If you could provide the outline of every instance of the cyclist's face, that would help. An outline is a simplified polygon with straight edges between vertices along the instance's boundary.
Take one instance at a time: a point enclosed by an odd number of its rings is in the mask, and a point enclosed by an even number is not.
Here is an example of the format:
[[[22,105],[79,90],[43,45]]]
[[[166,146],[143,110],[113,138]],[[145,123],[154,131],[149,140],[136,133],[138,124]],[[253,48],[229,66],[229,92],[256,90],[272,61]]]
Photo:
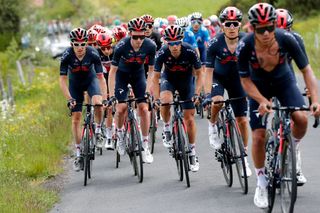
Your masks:
[[[85,54],[86,49],[87,45],[87,42],[72,42],[71,44],[75,53],[77,56],[81,56]]]
[[[263,44],[267,45],[267,44],[273,40],[275,36],[275,32],[276,24],[274,22],[270,22],[262,25],[256,25],[254,28],[255,36],[257,40]]]
[[[236,21],[227,21],[222,24],[222,29],[224,33],[225,33],[228,38],[234,38],[238,37],[239,33],[239,28],[240,30],[241,23]]]
[[[136,47],[134,48],[140,48],[144,40],[144,38],[143,38],[145,35],[145,31],[133,31],[130,33],[131,39],[132,44]]]
[[[181,42],[183,41],[178,41],[175,43],[171,43],[171,45],[169,41],[168,44],[168,46],[170,51],[172,55],[176,55],[175,56],[180,54],[181,50]]]
[[[145,34],[147,37],[151,36],[151,34],[153,30],[153,25],[151,24],[147,24],[147,25],[146,29]]]

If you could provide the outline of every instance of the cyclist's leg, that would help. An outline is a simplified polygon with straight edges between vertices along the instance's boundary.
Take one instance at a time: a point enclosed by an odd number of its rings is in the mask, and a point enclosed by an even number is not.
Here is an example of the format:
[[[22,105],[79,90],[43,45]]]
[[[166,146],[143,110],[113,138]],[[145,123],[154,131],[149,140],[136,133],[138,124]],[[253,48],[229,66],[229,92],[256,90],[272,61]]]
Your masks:
[[[107,139],[111,139],[112,137],[112,120],[113,122],[112,109],[110,108],[109,107],[106,111],[106,123],[105,121],[107,132]],[[104,77],[106,81],[107,89],[107,93],[109,98],[109,94],[108,77],[109,73],[107,71],[105,74],[104,72]]]

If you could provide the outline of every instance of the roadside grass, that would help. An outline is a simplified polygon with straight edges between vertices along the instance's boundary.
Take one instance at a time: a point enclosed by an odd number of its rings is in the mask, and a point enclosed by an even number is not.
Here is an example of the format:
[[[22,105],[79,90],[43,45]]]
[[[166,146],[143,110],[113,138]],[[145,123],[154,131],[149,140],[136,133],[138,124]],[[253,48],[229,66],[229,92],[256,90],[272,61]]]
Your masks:
[[[105,7],[110,8],[112,14],[116,14],[120,16],[125,20],[129,20],[137,16],[140,16],[144,14],[150,14],[154,17],[166,17],[170,15],[174,14],[178,16],[186,16],[191,13],[197,11],[202,13],[204,17],[208,17],[213,14],[217,14],[221,6],[227,2],[226,0],[210,0],[194,1],[174,0],[176,1],[168,0],[163,0],[159,1],[153,0],[101,0],[95,5],[100,5],[99,9],[100,8]]]
[[[320,55],[320,25],[319,21],[320,19],[320,15],[314,17],[312,17],[305,20],[295,20],[294,24],[293,24],[295,32],[296,31],[303,37],[306,49],[309,59],[309,61],[317,78],[320,79],[320,59],[319,61]],[[317,37],[317,42],[316,40]]]
[[[48,189],[44,189],[41,184],[49,178],[54,176],[62,171],[62,156],[68,153],[68,145],[71,139],[70,120],[67,115],[68,112],[65,105],[65,101],[60,91],[58,83],[58,74],[57,69],[42,68],[36,70],[34,82],[30,87],[20,86],[14,89],[15,94],[16,108],[15,113],[7,119],[0,122],[0,209],[4,212],[45,212],[52,207],[53,204],[58,201],[58,197],[57,192]]]

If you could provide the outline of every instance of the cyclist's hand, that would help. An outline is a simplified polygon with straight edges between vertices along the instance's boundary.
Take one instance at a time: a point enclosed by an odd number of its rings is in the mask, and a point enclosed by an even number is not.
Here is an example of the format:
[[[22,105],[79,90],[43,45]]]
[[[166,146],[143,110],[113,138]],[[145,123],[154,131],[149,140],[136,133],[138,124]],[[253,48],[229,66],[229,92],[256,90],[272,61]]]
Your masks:
[[[266,113],[270,113],[272,112],[271,108],[272,104],[268,101],[263,101],[265,102],[261,102],[258,109],[260,115],[262,116]]]
[[[208,106],[212,101],[210,92],[209,94],[207,94],[205,99],[203,100],[202,104],[205,110],[207,110]]]
[[[110,97],[109,102],[108,100],[107,106],[109,106],[109,107],[116,103],[117,101],[116,97],[115,96],[111,96],[113,97]]]
[[[312,103],[310,107],[311,113],[313,116],[318,117],[320,116],[320,104],[316,102],[314,103]]]
[[[195,105],[199,105],[200,103],[200,99],[201,97],[199,95],[195,94],[192,99]]]
[[[160,100],[158,99],[156,100],[155,100],[153,104],[153,108],[157,110],[160,108],[161,104]]]
[[[106,99],[102,101],[103,108],[106,109],[108,106],[108,100]]]
[[[76,105],[76,100],[72,98],[70,98],[67,102],[67,106],[69,109],[73,109]]]

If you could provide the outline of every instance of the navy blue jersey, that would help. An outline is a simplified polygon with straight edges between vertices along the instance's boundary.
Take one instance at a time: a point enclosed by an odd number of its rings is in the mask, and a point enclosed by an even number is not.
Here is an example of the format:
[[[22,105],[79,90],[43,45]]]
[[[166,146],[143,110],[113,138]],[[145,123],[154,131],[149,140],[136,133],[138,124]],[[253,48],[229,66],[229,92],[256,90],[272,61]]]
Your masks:
[[[154,41],[157,47],[156,49],[157,51],[161,48],[162,44],[161,37],[160,33],[156,31],[153,31],[150,36],[149,38],[153,41]]]
[[[307,55],[304,44],[303,39],[300,34],[296,33],[298,32],[290,31],[298,42],[300,47],[307,58],[308,61],[308,59]],[[288,57],[290,66],[293,72],[292,62],[292,58],[293,59],[290,55],[289,53]]]
[[[136,53],[134,50],[132,46],[130,41],[131,37],[127,37],[123,39],[116,45],[116,46],[114,50],[113,60],[112,61],[112,65],[117,66],[119,71],[128,73],[131,72],[140,71],[144,71],[144,64],[147,57],[149,58],[148,64],[150,65],[154,65],[155,60],[156,46],[154,42],[150,39],[149,38],[145,38],[140,48]]]
[[[295,61],[299,69],[303,69],[308,65],[308,61],[305,55],[301,49],[298,42],[295,38],[290,32],[280,29],[275,29],[275,38],[278,43],[279,47],[279,62],[277,66],[272,71],[268,72],[261,68],[256,55],[254,44],[254,35],[255,34],[251,33],[244,37],[239,43],[237,48],[238,66],[240,77],[248,77],[250,76],[253,81],[267,81],[272,82],[275,84],[280,83],[284,80],[292,79],[292,75],[291,70],[288,63],[287,56],[289,53]]]
[[[100,57],[100,59],[104,69],[103,68],[103,73],[108,73],[110,71],[112,59],[113,57],[113,52],[112,54],[108,56],[104,55],[102,51],[99,48],[98,50]]]
[[[60,75],[67,75],[69,76],[69,80],[76,81],[80,82],[85,84],[92,81],[92,79],[96,78],[96,75],[103,74],[103,70],[98,51],[92,47],[86,47],[86,53],[84,57],[81,61],[77,58],[74,52],[72,47],[69,47],[63,54],[61,58],[60,71]]]
[[[237,57],[235,52],[233,53],[230,52],[226,43],[224,33],[219,33],[219,34],[214,37],[214,38],[210,40],[207,52],[206,65],[206,67],[210,68],[214,68],[214,72],[220,75],[221,76],[229,76],[227,77],[235,76],[239,76],[237,69]],[[242,32],[240,33],[239,34],[239,40],[245,36],[246,34]]]
[[[181,45],[181,53],[179,57],[178,58],[174,58],[171,54],[171,53],[167,45],[164,45],[158,52],[156,58],[155,71],[157,72],[161,72],[163,64],[165,67],[163,74],[163,75],[168,76],[167,77],[175,79],[179,81],[180,77],[185,78],[191,78],[192,74],[193,68],[197,69],[201,68],[201,63],[199,58],[194,48],[190,45],[184,42]]]

